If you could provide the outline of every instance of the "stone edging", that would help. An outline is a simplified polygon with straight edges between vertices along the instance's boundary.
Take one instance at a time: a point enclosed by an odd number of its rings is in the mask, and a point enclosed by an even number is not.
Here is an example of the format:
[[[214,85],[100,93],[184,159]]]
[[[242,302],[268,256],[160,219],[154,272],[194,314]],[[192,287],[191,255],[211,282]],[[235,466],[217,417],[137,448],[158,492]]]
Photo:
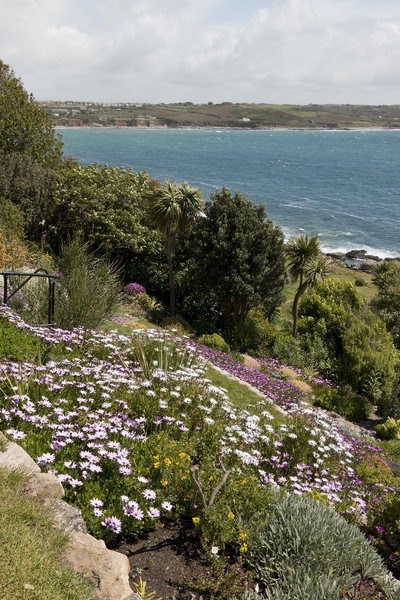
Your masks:
[[[57,477],[47,473],[42,473],[39,467],[27,453],[16,442],[9,442],[0,431],[0,441],[7,444],[6,451],[0,451],[0,467],[10,471],[19,470],[29,477],[24,487],[24,492],[27,496],[37,498],[50,509],[53,517],[54,526],[69,535],[68,545],[61,556],[62,564],[81,574],[93,584],[94,597],[98,600],[141,600],[140,596],[133,592],[129,584],[129,575],[130,567],[128,557],[107,549],[104,541],[98,540],[86,532],[86,527],[79,509],[70,505],[63,501],[64,489]]]

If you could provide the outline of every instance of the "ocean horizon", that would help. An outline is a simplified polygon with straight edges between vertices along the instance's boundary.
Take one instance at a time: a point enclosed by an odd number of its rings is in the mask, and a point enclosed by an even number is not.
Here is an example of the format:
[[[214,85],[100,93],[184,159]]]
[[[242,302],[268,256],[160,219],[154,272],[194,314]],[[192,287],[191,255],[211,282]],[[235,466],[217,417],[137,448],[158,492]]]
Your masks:
[[[268,217],[282,228],[286,238],[305,233],[320,236],[323,252],[347,252],[354,249],[363,249],[382,258],[400,256],[400,130],[250,130],[206,129],[64,128],[58,130],[64,140],[64,154],[76,157],[83,166],[95,162],[115,167],[130,167],[135,171],[147,171],[150,176],[161,180],[186,181],[202,190],[204,198],[225,186],[233,192],[237,190],[256,203],[265,205]]]

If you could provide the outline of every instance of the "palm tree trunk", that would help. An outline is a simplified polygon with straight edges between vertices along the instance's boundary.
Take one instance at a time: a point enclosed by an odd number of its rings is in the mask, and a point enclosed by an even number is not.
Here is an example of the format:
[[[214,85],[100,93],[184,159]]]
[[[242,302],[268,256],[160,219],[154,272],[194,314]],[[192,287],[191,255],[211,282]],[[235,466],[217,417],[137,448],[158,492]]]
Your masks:
[[[169,277],[170,299],[170,311],[173,318],[175,317],[175,294],[173,272],[173,261],[174,241],[175,241],[173,233],[169,233],[167,241],[167,250],[169,270]]]
[[[300,277],[300,283],[295,295],[292,308],[293,321],[293,325],[292,336],[296,337],[297,333],[298,315],[298,306],[300,298],[306,290],[308,285],[307,281],[303,283]]]

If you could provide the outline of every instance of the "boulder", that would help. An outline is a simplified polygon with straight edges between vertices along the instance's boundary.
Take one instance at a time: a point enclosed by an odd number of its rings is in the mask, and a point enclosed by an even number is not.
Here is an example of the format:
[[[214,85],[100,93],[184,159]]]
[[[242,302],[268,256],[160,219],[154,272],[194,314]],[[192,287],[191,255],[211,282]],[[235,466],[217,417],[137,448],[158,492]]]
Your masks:
[[[99,600],[126,600],[129,598],[134,598],[132,590],[129,585],[129,575],[130,567],[128,558],[122,554],[107,549],[104,542],[84,533],[74,531],[71,535],[68,548],[64,551],[61,558],[61,562],[75,571],[80,573],[93,583],[95,597]]]
[[[367,252],[366,250],[352,250],[346,253],[346,257],[349,259],[364,259]]]
[[[370,259],[366,259],[361,265],[359,265],[361,271],[371,273],[373,273],[377,264],[378,264],[378,261]]]
[[[57,500],[51,503],[50,507],[55,527],[67,533],[77,532],[82,533],[86,533],[86,526],[84,520],[83,520],[81,511],[76,507],[72,506],[61,500]]]
[[[65,494],[61,483],[56,476],[46,473],[37,473],[30,478],[26,483],[23,488],[25,494],[31,497],[37,497],[46,502],[50,502],[54,500],[60,500]]]
[[[366,254],[365,257],[367,259],[376,260],[374,261],[380,262],[381,260],[378,256]]]
[[[9,442],[1,433],[2,441],[7,444],[5,451],[0,451],[0,467],[10,471],[19,470],[28,475],[32,475],[40,473],[40,468],[28,454],[17,444],[13,442]]]
[[[338,260],[343,262],[346,258],[346,254],[341,252],[335,252],[333,253],[327,253],[326,257],[327,256],[335,260]]]

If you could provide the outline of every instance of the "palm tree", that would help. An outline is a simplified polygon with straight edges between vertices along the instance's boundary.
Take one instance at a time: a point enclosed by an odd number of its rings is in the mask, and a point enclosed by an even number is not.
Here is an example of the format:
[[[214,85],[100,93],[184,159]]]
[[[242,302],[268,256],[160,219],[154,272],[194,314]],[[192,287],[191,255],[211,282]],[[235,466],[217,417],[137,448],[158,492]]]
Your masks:
[[[170,302],[171,317],[175,317],[175,295],[173,273],[173,257],[177,232],[183,231],[190,221],[194,220],[199,214],[203,207],[203,202],[201,191],[197,188],[192,187],[186,182],[183,184],[175,184],[168,179],[155,193],[151,199],[150,204],[150,211],[153,222],[160,231],[165,237],[165,248],[168,256],[169,272]]]
[[[320,243],[317,235],[310,238],[306,235],[303,235],[289,240],[286,251],[289,261],[287,268],[290,277],[293,283],[299,281],[299,285],[295,295],[292,308],[293,320],[293,329],[292,334],[295,338],[297,334],[298,310],[299,299],[308,287],[314,287],[319,280],[324,278],[329,272],[329,262],[321,253]]]

